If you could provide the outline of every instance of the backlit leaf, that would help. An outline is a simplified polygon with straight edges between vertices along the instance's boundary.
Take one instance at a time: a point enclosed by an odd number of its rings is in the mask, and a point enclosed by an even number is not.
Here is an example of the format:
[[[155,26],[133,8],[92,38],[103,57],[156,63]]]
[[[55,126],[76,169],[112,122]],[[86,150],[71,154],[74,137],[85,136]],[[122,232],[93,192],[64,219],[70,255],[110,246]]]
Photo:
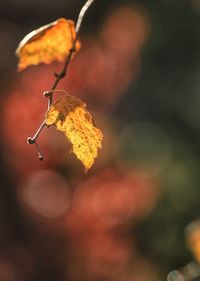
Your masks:
[[[56,60],[61,62],[65,59],[73,45],[74,40],[76,36],[74,24],[73,20],[68,20],[61,18],[51,23],[46,25],[40,28],[33,31],[24,37],[24,38],[20,43],[16,51],[16,55],[19,57],[18,70],[22,70],[31,65],[36,65],[40,63],[44,63],[48,64]],[[76,46],[77,51],[80,47],[80,43],[81,42],[77,41]]]
[[[47,114],[45,123],[49,126],[50,125],[54,125],[59,130],[65,133],[66,137],[72,145],[72,150],[75,155],[81,161],[85,167],[86,171],[92,166],[96,157],[97,157],[98,149],[102,147],[102,143],[103,135],[101,131],[96,127],[94,123],[91,115],[86,109],[86,104],[78,98],[70,95],[66,95],[57,99],[57,100],[50,108]]]

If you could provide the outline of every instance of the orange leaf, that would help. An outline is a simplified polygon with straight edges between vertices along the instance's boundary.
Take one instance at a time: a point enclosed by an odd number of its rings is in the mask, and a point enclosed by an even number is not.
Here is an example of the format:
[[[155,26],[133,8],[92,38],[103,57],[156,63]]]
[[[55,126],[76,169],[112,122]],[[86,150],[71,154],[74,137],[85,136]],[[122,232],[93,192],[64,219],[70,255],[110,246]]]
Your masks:
[[[45,123],[49,126],[50,125],[54,125],[59,130],[64,132],[67,138],[72,145],[72,150],[78,159],[82,162],[85,167],[86,171],[92,166],[96,157],[97,157],[98,149],[102,147],[103,134],[94,124],[91,114],[86,110],[86,104],[78,98],[70,95],[66,95],[57,99],[57,100],[50,108],[47,114]]]
[[[51,23],[46,25],[40,28],[33,31],[24,37],[24,38],[20,43],[16,51],[16,54],[19,58],[18,70],[22,70],[31,65],[36,65],[40,63],[44,63],[48,64],[56,60],[61,62],[65,59],[73,45],[76,35],[73,21],[61,18]],[[77,41],[76,46],[77,51],[80,47],[80,43],[81,42]]]

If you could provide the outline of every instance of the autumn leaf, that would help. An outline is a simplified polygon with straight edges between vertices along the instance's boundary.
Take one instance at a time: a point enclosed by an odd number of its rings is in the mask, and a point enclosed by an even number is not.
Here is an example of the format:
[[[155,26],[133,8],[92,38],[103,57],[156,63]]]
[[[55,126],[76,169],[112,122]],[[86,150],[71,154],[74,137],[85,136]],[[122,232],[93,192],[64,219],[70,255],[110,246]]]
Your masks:
[[[20,71],[31,65],[36,65],[40,63],[44,63],[49,64],[54,61],[64,61],[70,50],[73,46],[74,41],[76,37],[74,23],[72,20],[68,20],[61,18],[51,23],[46,25],[40,28],[33,31],[24,37],[24,38],[20,43],[16,51],[16,55],[19,57],[18,70]],[[80,43],[78,40],[76,43],[76,50],[80,49]]]
[[[86,104],[78,98],[67,94],[57,99],[55,103],[51,106],[47,114],[45,122],[47,126],[54,125],[59,130],[65,133],[66,137],[72,145],[72,151],[85,167],[86,171],[92,166],[96,157],[97,157],[98,149],[102,147],[102,143],[103,135],[101,131],[96,127],[94,123],[91,115],[86,109]]]

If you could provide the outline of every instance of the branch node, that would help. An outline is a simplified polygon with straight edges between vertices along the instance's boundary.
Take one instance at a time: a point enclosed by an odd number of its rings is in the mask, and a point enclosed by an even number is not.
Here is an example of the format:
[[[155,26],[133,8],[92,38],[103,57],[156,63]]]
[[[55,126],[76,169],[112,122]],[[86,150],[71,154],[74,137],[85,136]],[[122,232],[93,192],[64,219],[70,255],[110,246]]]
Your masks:
[[[57,76],[61,79],[64,78],[66,73],[66,71],[64,71],[60,72],[61,73]]]
[[[40,161],[43,161],[44,159],[42,155],[40,154],[39,153],[38,157]]]
[[[75,43],[72,48],[68,51],[70,51],[70,53],[76,52],[76,48]]]
[[[34,144],[35,143],[35,139],[34,139],[30,137],[28,137],[27,140],[27,144]]]
[[[50,95],[49,91],[45,91],[44,93],[43,91],[43,96],[47,98],[47,97],[51,96]]]

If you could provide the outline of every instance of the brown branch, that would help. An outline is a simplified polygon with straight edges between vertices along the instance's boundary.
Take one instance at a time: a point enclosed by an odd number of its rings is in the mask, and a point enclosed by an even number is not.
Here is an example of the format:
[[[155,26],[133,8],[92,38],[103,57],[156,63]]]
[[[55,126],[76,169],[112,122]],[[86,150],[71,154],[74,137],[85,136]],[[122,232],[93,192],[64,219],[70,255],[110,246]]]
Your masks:
[[[69,52],[69,54],[66,60],[62,70],[59,74],[55,73],[56,80],[54,82],[52,86],[50,91],[51,91],[55,90],[57,86],[61,79],[63,79],[66,75],[68,66],[71,60],[73,54],[76,50],[77,34],[74,40],[73,45]],[[53,94],[52,92],[49,96],[48,105],[48,111],[52,103],[53,99]]]
[[[62,79],[66,76],[67,72],[68,66],[71,60],[73,54],[76,50],[76,44],[78,37],[79,32],[86,12],[90,6],[95,0],[87,0],[87,1],[81,9],[78,17],[75,29],[76,35],[75,39],[74,39],[72,48],[69,50],[69,54],[60,73],[55,73],[56,78],[52,86],[50,91],[44,93],[44,97],[48,97],[48,104],[47,113],[53,101],[53,93],[60,81]],[[36,141],[38,138],[40,134],[46,125],[44,120],[33,137],[28,137],[27,139],[27,143],[30,144],[35,144],[36,149],[40,160],[43,160],[43,157],[41,153],[38,145]]]

